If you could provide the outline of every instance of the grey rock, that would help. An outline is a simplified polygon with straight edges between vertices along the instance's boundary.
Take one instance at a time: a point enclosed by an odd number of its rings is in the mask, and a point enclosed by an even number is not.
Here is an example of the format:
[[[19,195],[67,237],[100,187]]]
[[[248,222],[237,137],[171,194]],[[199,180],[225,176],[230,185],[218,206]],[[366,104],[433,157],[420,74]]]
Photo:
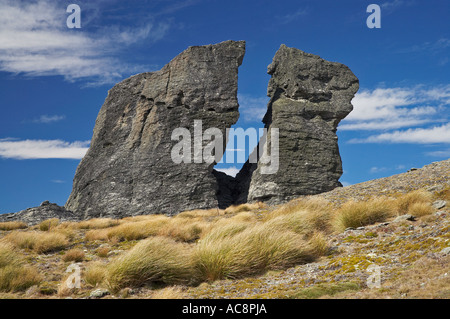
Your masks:
[[[90,293],[90,298],[101,298],[105,296],[110,294],[110,292],[106,289],[96,289]]]
[[[441,209],[445,207],[447,203],[445,200],[438,200],[434,202],[433,202],[432,206],[437,210]]]
[[[439,254],[446,255],[450,254],[450,247],[447,247],[443,249],[439,252],[441,253]]]
[[[409,214],[404,214],[406,215],[402,215],[395,218],[393,222],[412,221],[415,221],[416,219],[416,217]]]
[[[9,213],[0,215],[0,222],[15,221],[21,221],[26,223],[30,226],[36,225],[45,220],[53,218],[57,218],[61,221],[79,221],[81,217],[77,215],[63,207],[53,203],[46,201],[45,204],[40,206],[26,209],[16,213]]]
[[[72,192],[65,206],[84,218],[101,217],[120,218],[133,215],[161,213],[172,215],[184,210],[213,208],[220,206],[216,194],[219,189],[218,181],[213,173],[214,163],[185,163],[177,164],[172,161],[171,154],[172,149],[178,142],[171,139],[174,128],[187,128],[194,137],[194,120],[202,120],[203,131],[209,128],[220,128],[225,140],[226,129],[235,123],[239,117],[237,93],[238,68],[242,63],[245,52],[245,41],[227,41],[214,45],[190,47],[176,57],[159,71],[135,75],[114,86],[110,91],[97,117],[90,148],[78,167],[74,179]]]
[[[268,131],[265,150],[259,156],[269,155],[272,144],[271,128],[279,128],[279,170],[273,174],[264,174],[262,170],[268,166],[260,161],[256,164],[247,162],[237,177],[239,184],[248,186],[248,195],[240,195],[240,202],[249,202],[262,201],[272,204],[282,203],[299,196],[322,193],[341,186],[339,179],[343,172],[336,132],[339,122],[351,112],[353,108],[351,101],[359,87],[359,81],[348,67],[340,63],[326,61],[318,56],[282,45],[268,67],[268,72],[272,77],[269,82],[267,93],[270,99],[263,121]]]

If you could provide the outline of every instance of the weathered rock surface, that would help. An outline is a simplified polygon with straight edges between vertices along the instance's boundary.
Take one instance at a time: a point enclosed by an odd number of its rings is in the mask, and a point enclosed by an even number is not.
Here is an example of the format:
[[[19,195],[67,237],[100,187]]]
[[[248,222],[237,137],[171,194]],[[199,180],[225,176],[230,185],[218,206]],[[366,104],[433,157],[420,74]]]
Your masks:
[[[339,179],[342,174],[342,164],[339,152],[336,132],[339,122],[353,110],[351,101],[359,87],[359,81],[347,66],[339,63],[326,61],[318,56],[282,45],[268,68],[268,73],[272,76],[268,86],[268,95],[271,99],[268,104],[268,109],[263,121],[268,131],[266,147],[261,155],[269,155],[272,143],[271,128],[279,128],[279,168],[275,174],[263,174],[262,169],[266,164],[259,162],[255,164],[247,162],[237,177],[239,185],[248,185],[248,194],[241,193],[238,202],[264,201],[274,205],[302,195],[316,194],[332,190],[341,185]]]
[[[214,45],[190,47],[157,72],[139,74],[121,82],[111,89],[98,115],[90,148],[77,169],[71,194],[66,204],[66,208],[85,218],[104,216],[113,217],[122,217],[132,215],[158,213],[175,214],[184,210],[210,208],[219,206],[216,194],[218,187],[216,177],[212,174],[214,163],[187,163],[175,164],[171,158],[171,149],[177,142],[170,140],[174,128],[187,128],[193,137],[194,120],[202,120],[203,129],[214,127],[219,128],[225,138],[225,130],[235,123],[239,117],[237,95],[238,68],[242,62],[245,51],[245,42],[227,41]]]
[[[53,218],[57,218],[61,221],[76,221],[80,220],[80,216],[77,215],[63,207],[56,204],[45,201],[40,206],[26,209],[19,212],[15,213],[0,214],[0,222],[21,221],[26,223],[30,226],[38,224],[43,221],[49,219]]]

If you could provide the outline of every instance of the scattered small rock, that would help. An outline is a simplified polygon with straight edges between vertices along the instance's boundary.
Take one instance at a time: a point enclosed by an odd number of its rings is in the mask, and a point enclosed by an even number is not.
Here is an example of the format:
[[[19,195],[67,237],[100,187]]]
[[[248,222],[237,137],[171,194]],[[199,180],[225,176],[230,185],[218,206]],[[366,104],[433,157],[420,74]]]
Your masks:
[[[110,294],[108,290],[106,289],[96,289],[90,293],[90,298],[101,298],[105,296]]]
[[[443,249],[440,251],[441,254],[446,255],[450,254],[450,247],[447,247]]]
[[[433,203],[432,205],[433,207],[434,208],[438,210],[441,209],[445,207],[447,203],[445,200],[438,200],[434,202]]]
[[[394,222],[411,221],[415,221],[416,219],[416,217],[409,214],[405,214],[405,215],[398,216],[394,221]]]

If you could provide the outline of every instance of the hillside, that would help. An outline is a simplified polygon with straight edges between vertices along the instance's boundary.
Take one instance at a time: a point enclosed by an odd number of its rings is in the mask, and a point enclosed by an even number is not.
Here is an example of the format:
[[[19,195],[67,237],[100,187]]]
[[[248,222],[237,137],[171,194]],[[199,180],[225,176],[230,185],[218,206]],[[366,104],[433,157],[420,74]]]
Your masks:
[[[330,192],[296,199],[284,205],[270,206],[261,203],[233,206],[225,210],[200,210],[185,212],[173,217],[159,215],[127,217],[120,220],[101,218],[78,222],[65,222],[53,218],[32,227],[18,221],[0,223],[0,297],[7,298],[300,298],[450,298],[449,264],[450,260],[450,159],[402,174],[336,189]]]

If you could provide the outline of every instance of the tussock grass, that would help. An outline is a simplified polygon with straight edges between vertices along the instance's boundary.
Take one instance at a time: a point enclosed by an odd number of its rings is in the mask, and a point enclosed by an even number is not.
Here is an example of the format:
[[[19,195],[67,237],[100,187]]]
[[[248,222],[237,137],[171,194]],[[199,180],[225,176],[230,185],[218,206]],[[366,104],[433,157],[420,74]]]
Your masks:
[[[38,226],[41,231],[48,231],[54,228],[60,224],[60,220],[57,218],[51,218],[53,219],[48,219],[41,222]]]
[[[3,231],[8,231],[20,229],[24,229],[28,228],[28,225],[26,223],[17,221],[12,221],[10,222],[0,222],[0,230]]]
[[[417,202],[418,203],[413,203],[408,209],[408,213],[414,216],[419,217],[420,217],[432,214],[434,212],[434,208],[432,207],[431,203]]]
[[[209,217],[214,217],[221,216],[225,214],[225,211],[221,209],[210,209],[208,210],[194,210],[182,212],[174,217],[175,218],[196,218],[194,219]]]
[[[387,218],[392,217],[395,213],[395,202],[386,198],[377,198],[359,202],[351,201],[347,202],[340,207],[333,218],[332,223],[336,230],[343,231],[347,228],[351,227],[355,228],[385,221]]]
[[[160,289],[156,291],[151,295],[151,299],[186,299],[187,295],[186,294],[181,286],[169,286],[171,287],[166,287],[162,289]]]
[[[93,219],[87,220],[79,222],[76,224],[78,229],[99,229],[108,228],[119,225],[121,221],[109,218],[95,218]]]
[[[101,284],[104,280],[106,273],[106,268],[104,264],[97,262],[89,266],[84,273],[84,281],[89,285],[93,287],[96,287]]]
[[[14,251],[14,247],[4,243],[0,243],[0,291],[5,292],[9,292],[22,291],[34,285],[39,284],[42,278],[35,269],[25,263],[23,259]]]
[[[80,262],[84,260],[85,256],[85,255],[84,251],[80,249],[75,248],[67,251],[62,258],[65,262]]]
[[[397,201],[397,206],[398,214],[400,215],[407,214],[411,214],[410,209],[414,204],[421,203],[431,203],[432,201],[432,194],[429,192],[422,189],[420,189],[405,194],[397,198],[396,203]]]
[[[107,266],[106,283],[112,291],[117,291],[126,287],[136,287],[153,282],[161,282],[167,284],[173,284],[186,283],[192,280],[193,276],[193,270],[191,258],[191,250],[189,244],[180,243],[165,237],[153,237],[141,241],[125,254],[117,258]]]
[[[25,249],[29,249],[33,250],[38,253],[45,253],[53,251],[60,250],[66,248],[69,243],[68,239],[63,234],[57,233],[42,233],[34,231],[30,232],[18,231],[13,231],[4,237],[3,241],[10,243],[19,248]]]
[[[269,225],[260,223],[254,226],[245,228],[235,224],[227,225],[222,229],[216,228],[201,239],[195,248],[194,255],[195,268],[202,280],[215,281],[213,280],[228,278],[236,278],[258,274],[267,270],[285,268],[311,259],[310,250],[306,242],[297,234],[288,230],[281,233]]]
[[[295,199],[279,207],[270,213],[264,218],[269,219],[274,218],[278,216],[290,214],[300,211],[305,211],[314,212],[320,214],[329,212],[331,208],[331,204],[325,199],[320,197],[305,197],[307,198]]]
[[[225,214],[235,214],[243,212],[251,211],[259,209],[265,208],[268,206],[264,203],[260,202],[255,202],[257,203],[248,203],[237,205],[233,205],[225,209]]]
[[[295,210],[290,213],[280,214],[276,213],[266,217],[266,223],[271,225],[281,232],[284,230],[290,230],[298,234],[302,234],[308,237],[316,231],[329,232],[331,227],[330,223],[331,215],[328,210],[308,210],[302,209],[300,210]]]

